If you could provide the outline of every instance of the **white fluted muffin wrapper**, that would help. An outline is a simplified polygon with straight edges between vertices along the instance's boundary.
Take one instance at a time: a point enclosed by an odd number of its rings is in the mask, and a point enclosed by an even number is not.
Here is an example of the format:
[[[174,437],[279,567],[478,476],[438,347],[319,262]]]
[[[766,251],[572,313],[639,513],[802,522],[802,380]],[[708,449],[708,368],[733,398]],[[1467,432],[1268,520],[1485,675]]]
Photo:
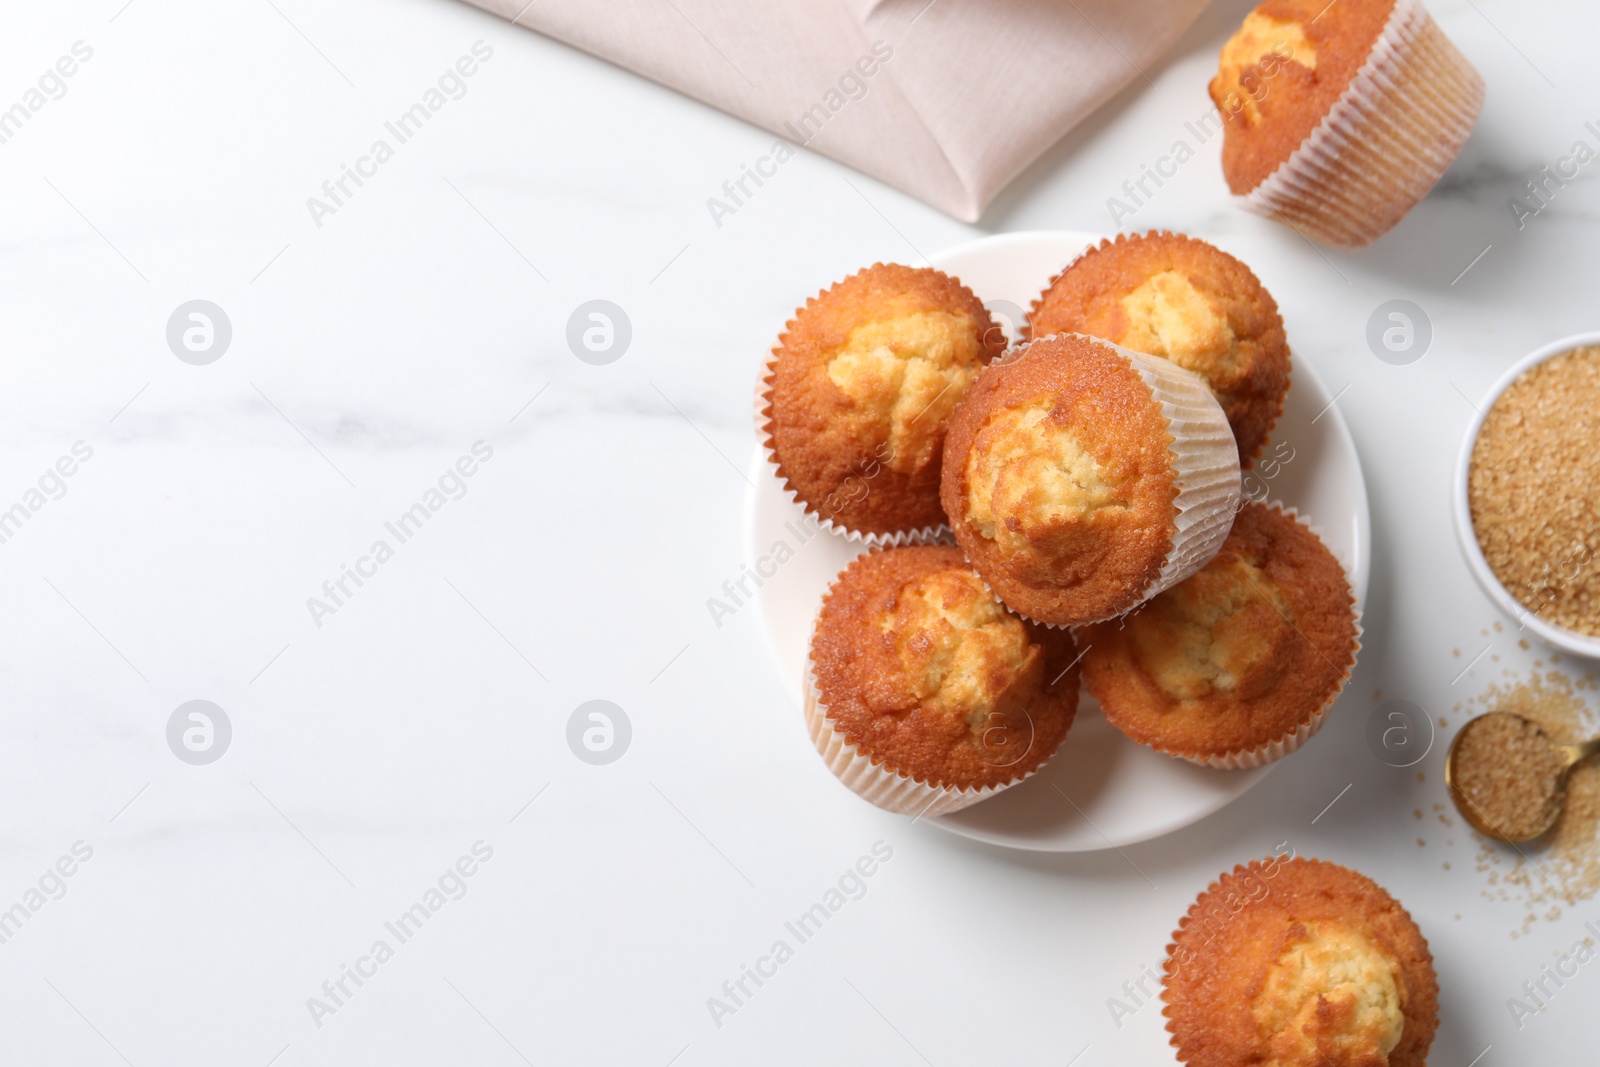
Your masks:
[[[1417,0],[1398,0],[1367,60],[1317,127],[1243,202],[1248,210],[1286,223],[1310,238],[1340,248],[1364,248],[1393,227],[1426,195],[1458,155],[1482,111],[1485,82]]]
[[[936,816],[961,810],[995,795],[1031,777],[1036,768],[998,785],[974,788],[947,787],[920,781],[876,763],[847,739],[828,716],[828,707],[821,699],[808,654],[804,682],[804,707],[807,729],[816,748],[831,772],[854,793],[882,809],[901,814]]]
[[[1173,362],[1112,345],[1130,361],[1159,404],[1169,424],[1178,489],[1172,545],[1156,579],[1141,598],[1147,600],[1197,572],[1214,557],[1226,539],[1243,498],[1238,447],[1225,413],[1203,378]]]
[[[766,413],[772,402],[773,375],[778,351],[774,349],[767,354],[755,382],[753,411],[756,434],[761,443],[769,475],[779,481],[784,495],[796,506],[815,519],[819,528],[831,534],[868,547],[890,547],[934,543],[951,530],[947,523],[892,532],[865,532],[852,529],[824,515],[813,505],[801,499],[796,488],[783,474],[775,449],[770,416]]]

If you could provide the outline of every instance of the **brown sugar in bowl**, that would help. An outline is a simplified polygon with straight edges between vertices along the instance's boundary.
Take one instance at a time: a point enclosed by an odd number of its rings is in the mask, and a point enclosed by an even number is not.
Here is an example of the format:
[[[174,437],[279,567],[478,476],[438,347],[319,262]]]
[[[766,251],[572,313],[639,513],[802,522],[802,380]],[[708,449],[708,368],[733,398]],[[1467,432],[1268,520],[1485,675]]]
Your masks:
[[[1600,469],[1593,443],[1600,432],[1600,408],[1585,395],[1600,397],[1600,335],[1599,331],[1567,337],[1542,347],[1512,366],[1480,402],[1463,440],[1455,471],[1454,510],[1458,540],[1472,574],[1489,598],[1519,625],[1554,647],[1588,658],[1600,658],[1600,500],[1594,495]],[[1570,382],[1550,383],[1547,376],[1559,359],[1572,353],[1594,368]],[[1481,446],[1491,434],[1496,440],[1485,454],[1500,457],[1474,471]],[[1502,400],[1523,394],[1531,403],[1511,412],[1498,408]],[[1531,456],[1529,449],[1553,448],[1549,455]],[[1540,378],[1557,389],[1540,389]]]

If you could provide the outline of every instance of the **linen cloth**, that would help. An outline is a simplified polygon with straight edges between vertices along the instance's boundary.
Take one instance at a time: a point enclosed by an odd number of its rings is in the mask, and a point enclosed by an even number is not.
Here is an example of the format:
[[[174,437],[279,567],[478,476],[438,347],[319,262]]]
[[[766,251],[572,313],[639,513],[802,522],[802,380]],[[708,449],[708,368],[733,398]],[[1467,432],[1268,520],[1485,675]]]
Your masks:
[[[891,184],[964,221],[974,221],[1000,190],[1073,127],[1153,64],[1192,22],[1208,0],[781,0],[474,0],[467,2],[588,52],[770,131],[792,145],[808,147]]]

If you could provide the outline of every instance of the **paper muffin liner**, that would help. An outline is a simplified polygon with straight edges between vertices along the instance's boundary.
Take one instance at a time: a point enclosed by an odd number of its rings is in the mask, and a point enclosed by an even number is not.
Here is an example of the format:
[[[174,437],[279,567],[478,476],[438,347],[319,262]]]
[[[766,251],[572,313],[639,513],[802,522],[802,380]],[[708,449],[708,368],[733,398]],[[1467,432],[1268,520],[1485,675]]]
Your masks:
[[[1352,597],[1351,607],[1355,629],[1354,642],[1349,661],[1344,667],[1342,675],[1330,694],[1309,719],[1284,735],[1256,748],[1204,757],[1157,748],[1160,752],[1197,764],[1223,770],[1239,770],[1256,768],[1275,762],[1297,749],[1320,730],[1331,708],[1345,689],[1359,656],[1364,632],[1362,624],[1363,605],[1354,600],[1353,585],[1346,568],[1346,581]],[[1261,504],[1276,510],[1309,529],[1320,540],[1324,540],[1319,526],[1301,520],[1297,509],[1276,502]]]
[[[828,707],[821,699],[808,654],[804,683],[804,705],[807,728],[815,747],[832,773],[854,793],[882,809],[901,814],[935,816],[958,811],[987,799],[1025,780],[1037,772],[1036,768],[1001,784],[975,788],[946,787],[920,781],[876,763],[847,739],[828,717]]]
[[[784,472],[776,453],[773,418],[771,413],[773,378],[779,350],[775,346],[765,357],[755,383],[753,408],[756,433],[761,442],[769,473],[780,482],[784,495],[809,516],[815,518],[819,528],[829,533],[866,546],[890,547],[932,543],[950,530],[948,523],[890,532],[872,532],[855,530],[822,514],[815,505],[801,498],[797,489]]]
[[[1163,409],[1174,440],[1171,445],[1179,490],[1174,502],[1177,509],[1172,546],[1158,576],[1141,598],[1146,601],[1195,573],[1217,554],[1232,527],[1233,518],[1243,503],[1239,450],[1227,418],[1204,379],[1168,360],[1113,346],[1130,361]]]
[[[1426,195],[1458,155],[1483,109],[1484,81],[1417,0],[1398,0],[1367,61],[1310,136],[1243,201],[1248,210],[1285,222],[1311,238],[1338,248],[1364,248],[1389,230]]]

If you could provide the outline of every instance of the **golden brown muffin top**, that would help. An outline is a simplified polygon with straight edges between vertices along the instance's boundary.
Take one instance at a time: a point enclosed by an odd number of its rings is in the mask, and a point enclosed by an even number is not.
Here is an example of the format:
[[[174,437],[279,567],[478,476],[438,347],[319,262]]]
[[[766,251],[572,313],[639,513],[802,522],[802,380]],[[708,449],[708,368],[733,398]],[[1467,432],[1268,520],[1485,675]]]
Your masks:
[[[1357,640],[1352,594],[1343,567],[1313,532],[1278,508],[1249,502],[1240,511],[1221,550],[1203,569],[1123,618],[1084,630],[1084,682],[1101,702],[1108,721],[1137,742],[1171,754],[1202,758],[1254,750],[1282,737],[1309,721],[1339,689],[1354,663]]]
[[[1039,337],[1060,332],[1076,332],[1104,338],[1139,352],[1164,357],[1202,376],[1228,416],[1245,467],[1259,454],[1281,411],[1290,383],[1290,354],[1277,304],[1246,265],[1216,247],[1188,236],[1155,231],[1107,240],[1070,263],[1036,301],[1029,318],[1029,335]]]
[[[1075,714],[1078,696],[1075,647],[1069,634],[1030,624],[1007,611],[992,595],[955,546],[937,545],[881,549],[859,556],[837,579],[824,601],[813,635],[810,662],[829,721],[877,765],[938,786],[975,788],[1013,781],[1042,765],[1057,750]]]
[[[1224,120],[1223,170],[1232,192],[1241,196],[1254,190],[1308,137],[1342,95],[1367,58],[1395,7],[1395,0],[1267,0],[1256,7],[1220,51],[1219,72],[1208,89]]]
[[[796,312],[776,346],[763,412],[768,447],[776,458],[779,473],[808,510],[849,529],[867,533],[891,533],[945,524],[936,496],[947,417],[978,371],[1004,348],[1003,334],[976,296],[956,279],[936,270],[877,264],[825,290]]]
[[[1019,347],[981,375],[950,419],[941,496],[956,536],[979,572],[1009,607],[1033,619],[1055,625],[1076,625],[1113,616],[1134,607],[1158,576],[1175,536],[1177,482],[1169,423],[1147,385],[1125,355],[1104,341],[1071,333],[1037,340]]]
[[[1325,861],[1277,858],[1234,868],[1201,894],[1179,925],[1169,950],[1162,997],[1179,1060],[1196,1067],[1423,1067],[1437,1024],[1437,983],[1428,946],[1407,912],[1383,888],[1357,872]]]

